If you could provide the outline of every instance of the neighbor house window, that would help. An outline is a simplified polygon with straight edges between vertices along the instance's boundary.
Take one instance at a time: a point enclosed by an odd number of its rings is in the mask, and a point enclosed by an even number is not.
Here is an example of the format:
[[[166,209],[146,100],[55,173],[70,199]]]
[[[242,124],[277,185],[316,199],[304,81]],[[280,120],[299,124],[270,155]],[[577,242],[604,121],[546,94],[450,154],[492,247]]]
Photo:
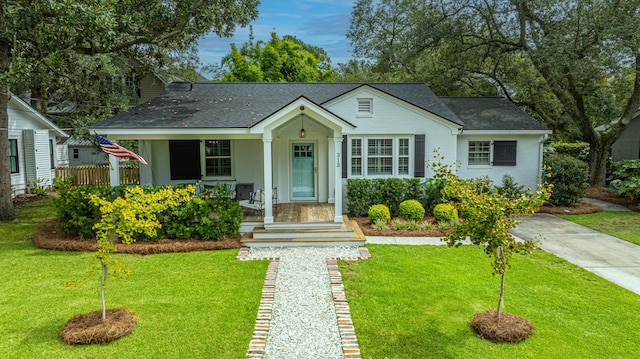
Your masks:
[[[468,161],[469,165],[490,165],[490,141],[469,141]]]
[[[55,168],[55,158],[54,151],[55,147],[54,143],[52,139],[49,140],[50,158],[50,168],[53,169]]]
[[[18,173],[19,171],[18,147],[17,143],[17,139],[9,139],[9,152],[10,168],[10,172],[13,173]]]
[[[232,177],[231,154],[231,140],[205,140],[205,177]]]
[[[73,159],[79,159],[79,150],[78,148],[74,148],[73,151]]]
[[[351,171],[352,175],[362,175],[362,139],[352,139],[351,144]]]
[[[372,113],[372,99],[358,99],[357,102],[357,115],[362,116],[370,116]]]
[[[411,160],[410,155],[411,151],[410,146],[410,140],[408,137],[370,138],[365,137],[361,138],[351,138],[350,144],[351,176],[386,176],[409,175],[411,170],[410,166]]]

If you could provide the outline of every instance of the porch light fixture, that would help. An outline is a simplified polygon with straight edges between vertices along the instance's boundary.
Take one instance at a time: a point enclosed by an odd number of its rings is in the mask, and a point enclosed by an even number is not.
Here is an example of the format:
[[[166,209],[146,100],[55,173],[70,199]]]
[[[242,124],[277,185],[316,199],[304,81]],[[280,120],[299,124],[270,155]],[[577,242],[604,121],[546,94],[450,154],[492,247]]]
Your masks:
[[[304,128],[304,114],[301,114],[302,124],[302,128],[300,130],[299,137],[301,138],[305,138],[306,136],[306,132]]]

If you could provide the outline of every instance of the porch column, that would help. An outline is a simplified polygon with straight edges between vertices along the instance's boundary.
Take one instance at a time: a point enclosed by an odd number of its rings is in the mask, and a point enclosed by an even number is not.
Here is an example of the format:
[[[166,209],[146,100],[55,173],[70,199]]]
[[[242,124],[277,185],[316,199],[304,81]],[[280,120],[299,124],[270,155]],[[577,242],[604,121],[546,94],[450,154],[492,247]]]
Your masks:
[[[272,202],[273,204],[272,194],[273,190],[272,177],[272,138],[266,136],[266,132],[263,138],[264,174],[264,223],[269,224],[274,223],[273,211]]]
[[[119,186],[120,184],[119,158],[112,155],[109,155],[109,167],[110,183],[111,187]]]
[[[345,164],[341,164],[342,154],[341,155],[342,148],[342,142],[343,140],[342,133],[334,135],[336,136],[333,138],[334,146],[334,152],[333,160],[329,163],[334,163],[335,167],[333,172],[334,184],[334,222],[339,223],[343,223],[342,208],[343,201],[342,188],[342,173],[341,166]]]

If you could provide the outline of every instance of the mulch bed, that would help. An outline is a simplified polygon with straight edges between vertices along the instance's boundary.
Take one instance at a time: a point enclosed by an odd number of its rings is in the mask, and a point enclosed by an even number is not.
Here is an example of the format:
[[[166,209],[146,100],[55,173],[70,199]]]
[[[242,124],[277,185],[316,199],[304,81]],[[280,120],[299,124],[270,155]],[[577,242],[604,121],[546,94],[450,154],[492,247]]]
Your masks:
[[[639,201],[635,201],[629,198],[612,191],[606,187],[600,186],[592,186],[587,189],[586,197],[600,200],[616,204],[627,207],[634,210],[638,210],[637,206],[640,204]]]
[[[437,228],[437,222],[433,216],[427,214],[423,220],[432,222],[434,227],[428,230],[423,229],[409,230],[395,230],[391,228],[389,224],[387,229],[379,230],[373,228],[368,217],[363,217],[349,218],[357,222],[364,235],[369,236],[393,236],[416,237],[443,237],[453,229],[447,229],[443,230]]]
[[[499,319],[497,318],[495,310],[490,310],[475,315],[470,324],[481,338],[491,340],[497,342],[509,342],[514,343],[519,342],[531,336],[534,330],[532,323],[525,318],[509,313],[502,311]]]
[[[106,319],[102,320],[102,311],[100,310],[84,314],[79,314],[75,316],[66,323],[60,331],[60,336],[64,343],[71,345],[80,344],[93,344],[111,342],[132,332],[135,328],[137,320],[134,314],[125,308],[106,309]]]
[[[156,242],[135,242],[131,244],[116,243],[117,252],[122,253],[148,254],[210,250],[215,250],[237,248],[241,248],[240,237],[234,238],[225,238],[213,241],[197,240],[193,239],[187,240],[179,240],[161,239]],[[60,229],[57,219],[53,219],[41,225],[33,235],[32,239],[35,246],[44,249],[71,251],[96,251],[98,247],[95,239],[83,239],[70,236]]]

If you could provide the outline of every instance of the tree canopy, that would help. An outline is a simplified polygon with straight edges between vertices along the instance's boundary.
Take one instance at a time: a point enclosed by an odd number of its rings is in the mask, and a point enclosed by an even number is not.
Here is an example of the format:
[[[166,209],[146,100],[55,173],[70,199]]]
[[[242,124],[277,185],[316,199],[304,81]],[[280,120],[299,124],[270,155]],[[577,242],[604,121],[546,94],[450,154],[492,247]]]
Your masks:
[[[253,34],[250,35],[250,40],[238,49],[235,44],[231,44],[231,52],[222,59],[221,64],[217,77],[222,81],[235,82],[239,81],[250,82],[321,82],[332,81],[334,71],[331,66],[331,61],[324,50],[318,47],[307,44],[294,36],[286,35],[280,38],[273,32],[269,41],[261,41],[254,42]]]
[[[60,85],[67,90],[75,88],[84,93],[102,77],[109,76],[128,59],[142,59],[145,64],[166,59],[168,49],[179,51],[186,50],[201,36],[211,31],[220,36],[230,36],[237,26],[244,26],[257,17],[258,0],[197,0],[173,1],[157,0],[97,1],[37,0],[0,0],[0,128],[8,128],[7,104],[10,94],[9,90],[14,82],[29,86],[33,97],[43,99]],[[14,217],[11,195],[8,148],[0,145],[0,220],[6,220]],[[8,143],[8,132],[0,130],[0,143]]]
[[[595,184],[604,184],[609,149],[637,113],[640,102],[640,1],[593,0],[579,1],[547,0],[437,0],[425,2],[402,0],[358,0],[351,15],[351,27],[347,35],[357,56],[373,59],[377,71],[399,73],[408,80],[426,82],[440,95],[503,95],[524,108],[555,131],[555,135],[571,140],[582,140],[590,144],[590,181]],[[607,125],[604,131],[595,130],[599,125]]]

